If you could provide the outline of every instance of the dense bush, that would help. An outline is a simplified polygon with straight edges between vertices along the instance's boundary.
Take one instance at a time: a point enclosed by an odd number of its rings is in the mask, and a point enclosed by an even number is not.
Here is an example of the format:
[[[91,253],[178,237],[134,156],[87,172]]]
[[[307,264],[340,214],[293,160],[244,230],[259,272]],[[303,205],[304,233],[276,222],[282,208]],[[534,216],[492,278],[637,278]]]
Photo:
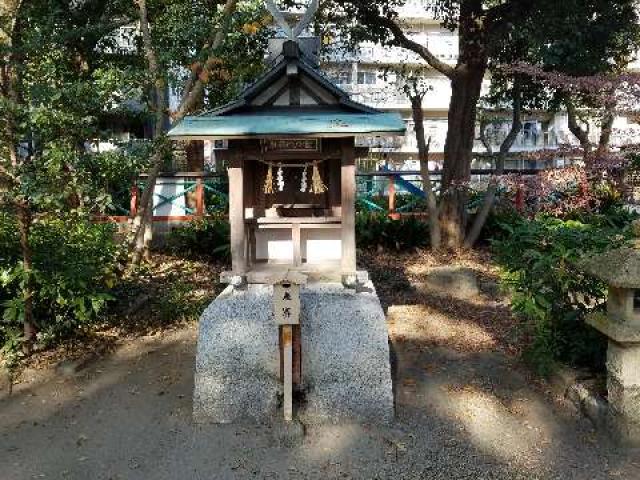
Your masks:
[[[491,222],[497,227],[492,245],[497,260],[504,270],[503,282],[513,294],[512,309],[526,319],[526,333],[532,336],[527,356],[541,373],[547,374],[558,360],[576,365],[603,368],[606,349],[606,340],[583,322],[585,313],[596,306],[600,308],[606,297],[605,285],[584,274],[574,264],[581,256],[597,253],[623,244],[627,235],[625,227],[631,219],[631,215],[620,208],[612,206],[602,213],[575,212],[563,219],[553,217],[549,215],[539,215],[529,219],[503,212],[504,218],[494,217]]]
[[[33,252],[33,268],[31,279],[34,290],[33,302],[34,318],[39,334],[39,340],[43,343],[72,333],[79,327],[95,321],[110,298],[109,291],[116,281],[122,251],[113,239],[114,229],[113,225],[97,225],[84,220],[68,220],[56,219],[38,221],[33,225],[30,239]],[[16,227],[10,215],[0,216],[0,282],[2,289],[0,294],[2,317],[0,324],[0,344],[11,350],[19,344],[24,316],[24,300],[21,287],[26,278],[15,236],[6,234]]]
[[[19,251],[19,246],[18,227],[14,217],[4,212],[0,212],[0,272],[4,271],[8,266],[13,265],[17,262]],[[0,314],[2,311],[2,305],[11,298],[12,292],[7,288],[6,288],[0,288]],[[3,343],[3,336],[2,331],[4,323],[0,320],[0,347]],[[2,287],[2,283],[0,283],[0,287]]]
[[[228,220],[222,216],[214,216],[192,221],[187,224],[174,229],[170,233],[167,237],[166,246],[169,251],[177,255],[188,257],[206,257],[214,259],[227,259],[230,255],[230,228]]]
[[[359,248],[363,248],[376,247],[380,246],[399,250],[404,249],[427,246],[429,242],[429,232],[427,223],[412,216],[402,217],[398,220],[391,219],[387,214],[381,213],[362,213],[356,214],[356,240]]]
[[[79,168],[86,174],[85,187],[95,196],[101,193],[109,194],[110,198],[102,213],[121,215],[129,212],[131,189],[140,173],[145,172],[148,168],[152,143],[138,142],[126,145],[120,145],[118,149],[89,155],[82,156]]]

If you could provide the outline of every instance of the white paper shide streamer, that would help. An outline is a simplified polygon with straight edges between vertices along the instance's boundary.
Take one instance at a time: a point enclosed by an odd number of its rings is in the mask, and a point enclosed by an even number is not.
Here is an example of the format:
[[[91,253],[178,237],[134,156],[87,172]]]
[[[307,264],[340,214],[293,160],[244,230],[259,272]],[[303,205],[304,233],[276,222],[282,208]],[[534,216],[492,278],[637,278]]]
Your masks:
[[[278,189],[281,193],[284,190],[285,184],[282,165],[281,167],[280,165],[277,172],[277,181]]]
[[[307,166],[305,166],[302,173],[301,182],[300,192],[305,193],[306,193],[308,187],[307,174]]]

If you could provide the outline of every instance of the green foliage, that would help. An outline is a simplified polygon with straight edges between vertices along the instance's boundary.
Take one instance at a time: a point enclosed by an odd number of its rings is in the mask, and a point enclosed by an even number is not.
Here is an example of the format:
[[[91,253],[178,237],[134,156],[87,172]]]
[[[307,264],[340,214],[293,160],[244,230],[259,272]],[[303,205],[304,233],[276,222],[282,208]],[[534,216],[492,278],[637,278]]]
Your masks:
[[[99,213],[110,213],[121,215],[128,212],[130,206],[131,188],[140,174],[148,169],[152,144],[145,142],[136,142],[120,145],[118,149],[83,156],[79,168],[86,173],[86,182],[90,191],[95,195],[102,192],[109,195],[109,204]]]
[[[117,280],[121,250],[114,240],[114,229],[112,225],[93,224],[85,220],[71,219],[40,220],[34,224],[29,243],[33,251],[33,270],[28,275],[19,259],[15,239],[1,237],[0,249],[9,250],[11,254],[0,263],[0,282],[2,286],[2,320],[0,324],[0,344],[15,346],[16,333],[21,331],[24,314],[24,294],[26,281],[30,280],[35,288],[33,297],[34,317],[41,342],[46,342],[71,334],[79,327],[96,321],[107,302],[112,298],[108,293]],[[13,225],[13,221],[8,216],[2,218],[1,231],[5,229],[5,224]]]
[[[8,213],[0,211],[0,265],[8,265],[16,261],[18,257],[19,247],[18,227],[14,217]],[[1,300],[3,291],[0,289],[0,298]]]
[[[492,242],[492,247],[498,262],[503,269],[503,284],[512,294],[512,309],[526,320],[525,333],[531,336],[531,344],[526,356],[542,374],[548,374],[557,360],[576,365],[603,368],[606,349],[606,340],[583,322],[585,314],[604,301],[606,294],[605,286],[591,277],[587,276],[575,267],[575,262],[584,255],[594,254],[623,244],[628,234],[624,228],[630,215],[619,208],[597,214],[582,214],[579,219],[562,219],[539,215],[531,219],[506,215],[501,219],[493,219],[500,229]]]
[[[211,2],[204,0],[169,0],[155,3],[150,10],[153,35],[160,62],[170,74],[170,84],[183,85],[187,75],[204,64],[211,54],[216,61],[208,65],[210,73],[203,80],[207,85],[207,96],[205,100],[205,107],[213,107],[232,101],[244,84],[252,82],[264,69],[264,54],[268,40],[273,33],[268,25],[270,18],[266,13],[262,2],[255,0],[240,2],[235,13],[230,20],[228,32],[222,45],[214,53],[209,46],[213,34],[223,21],[221,11],[212,8]]]
[[[197,319],[211,299],[210,298],[194,299],[193,294],[195,286],[189,283],[177,281],[160,300],[158,307],[158,311],[162,324],[171,324],[177,322],[193,321]]]
[[[367,248],[381,246],[385,248],[400,250],[413,248],[427,246],[429,241],[429,233],[428,224],[414,217],[402,217],[398,220],[391,219],[387,214],[381,213],[365,213],[364,212],[356,214],[356,239],[357,243],[360,248]]]
[[[227,219],[221,216],[216,216],[195,220],[183,226],[173,229],[168,236],[166,245],[168,250],[173,253],[185,257],[201,257],[226,260],[230,257],[230,227]]]

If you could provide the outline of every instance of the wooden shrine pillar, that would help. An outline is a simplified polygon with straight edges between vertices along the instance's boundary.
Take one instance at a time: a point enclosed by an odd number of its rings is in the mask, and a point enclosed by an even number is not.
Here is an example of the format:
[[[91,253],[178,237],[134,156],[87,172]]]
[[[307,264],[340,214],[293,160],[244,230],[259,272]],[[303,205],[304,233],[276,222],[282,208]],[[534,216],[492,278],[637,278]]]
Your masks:
[[[342,245],[342,254],[341,267],[343,278],[346,276],[355,276],[356,272],[356,250],[355,227],[355,207],[356,193],[355,158],[354,137],[349,137],[342,140],[341,177],[341,213],[342,219],[341,223],[342,229],[341,235]]]
[[[247,270],[245,239],[246,238],[244,212],[244,160],[240,153],[236,153],[230,160],[228,169],[229,189],[229,212],[232,270],[235,275],[245,275]]]

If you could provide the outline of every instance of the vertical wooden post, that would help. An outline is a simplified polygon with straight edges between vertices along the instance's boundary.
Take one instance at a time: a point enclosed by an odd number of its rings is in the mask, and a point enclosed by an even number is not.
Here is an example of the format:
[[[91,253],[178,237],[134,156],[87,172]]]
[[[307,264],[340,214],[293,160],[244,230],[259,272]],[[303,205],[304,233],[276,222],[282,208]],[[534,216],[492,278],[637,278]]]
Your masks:
[[[204,211],[205,207],[204,202],[204,186],[202,177],[198,177],[196,181],[196,187],[195,191],[196,195],[196,215],[200,217],[204,215]]]
[[[356,250],[355,227],[355,211],[356,189],[354,138],[350,137],[342,140],[341,182],[341,205],[342,217],[341,221],[342,231],[342,252],[341,267],[343,276],[356,274]]]
[[[293,255],[293,262],[294,266],[302,266],[301,249],[301,229],[299,223],[292,223],[292,233]]]
[[[285,325],[282,325],[282,331],[283,349],[282,347],[284,368],[283,377],[284,411],[284,417],[285,421],[293,421],[293,357],[292,353],[293,337],[293,326],[288,324]]]
[[[518,183],[518,187],[517,187],[515,203],[516,203],[516,208],[519,212],[524,210],[524,186],[522,183]]]
[[[300,316],[301,312],[300,291],[300,285],[306,283],[306,275],[295,274],[290,278],[288,273],[283,277],[279,275],[273,287],[273,303],[275,323],[279,326],[281,375],[283,386],[284,419],[288,422],[293,421],[293,389],[294,383],[300,386],[301,378],[301,367]]]
[[[388,178],[389,183],[388,188],[388,193],[389,197],[388,199],[389,217],[394,220],[400,220],[400,214],[396,212],[396,179],[395,175],[389,175]]]
[[[292,353],[293,357],[292,362],[292,380],[293,384],[296,388],[300,389],[302,384],[302,363],[301,340],[301,325],[293,325],[293,340]]]
[[[245,242],[246,238],[244,212],[244,197],[243,158],[237,154],[231,159],[228,170],[229,184],[229,212],[232,267],[233,274],[244,275],[246,272],[246,253]]]
[[[138,186],[134,184],[131,188],[130,211],[130,215],[132,218],[136,216],[138,211],[139,188]]]

